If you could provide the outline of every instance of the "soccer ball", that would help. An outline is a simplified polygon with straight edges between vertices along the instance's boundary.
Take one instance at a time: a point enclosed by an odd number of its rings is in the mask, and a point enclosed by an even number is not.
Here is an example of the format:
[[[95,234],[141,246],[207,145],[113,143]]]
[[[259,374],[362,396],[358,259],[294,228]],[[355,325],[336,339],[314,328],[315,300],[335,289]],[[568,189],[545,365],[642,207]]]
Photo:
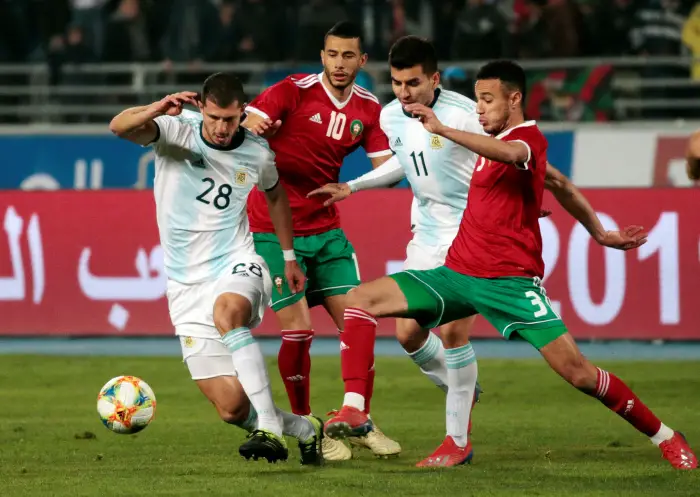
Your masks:
[[[113,432],[121,434],[132,434],[143,430],[154,418],[156,407],[156,399],[153,391],[149,385],[140,378],[133,376],[118,376],[108,381],[101,389],[97,401],[97,410],[104,425]]]

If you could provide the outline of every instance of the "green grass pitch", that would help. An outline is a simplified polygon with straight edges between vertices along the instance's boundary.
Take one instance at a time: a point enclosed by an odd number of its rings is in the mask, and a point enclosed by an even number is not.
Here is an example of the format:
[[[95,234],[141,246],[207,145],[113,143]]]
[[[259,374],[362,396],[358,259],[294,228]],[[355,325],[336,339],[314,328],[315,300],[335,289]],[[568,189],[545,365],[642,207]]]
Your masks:
[[[479,363],[480,380],[485,392],[474,412],[474,463],[466,467],[421,471],[413,465],[432,451],[444,437],[444,397],[406,358],[378,358],[373,417],[380,427],[404,446],[399,459],[377,460],[368,451],[356,451],[353,462],[328,464],[321,468],[300,468],[295,441],[290,440],[290,461],[276,465],[243,461],[237,451],[245,433],[219,421],[212,406],[201,395],[178,358],[113,358],[0,356],[0,496],[148,495],[329,497],[334,496],[579,496],[700,496],[700,473],[674,471],[649,441],[593,399],[572,390],[540,361],[516,360],[484,360]],[[691,444],[700,450],[700,362],[617,362],[601,364],[622,377],[667,424],[685,432]],[[131,436],[113,434],[101,425],[96,412],[97,391],[107,380],[122,373],[140,376],[154,388],[158,402],[156,419],[144,432]],[[343,397],[337,357],[314,357],[312,375],[312,405],[318,414],[338,406]],[[276,397],[283,408],[289,407],[273,361],[269,365]]]

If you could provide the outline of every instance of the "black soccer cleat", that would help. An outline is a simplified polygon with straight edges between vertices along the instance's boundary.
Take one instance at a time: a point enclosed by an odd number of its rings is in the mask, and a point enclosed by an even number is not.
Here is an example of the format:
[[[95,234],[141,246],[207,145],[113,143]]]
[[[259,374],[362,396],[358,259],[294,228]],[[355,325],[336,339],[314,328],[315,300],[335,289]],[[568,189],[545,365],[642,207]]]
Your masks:
[[[279,461],[286,461],[288,458],[288,450],[285,439],[265,430],[255,430],[248,436],[248,440],[239,447],[239,454],[247,460],[253,459],[255,461],[261,458],[266,459],[270,464]]]
[[[324,435],[323,424],[321,419],[312,415],[308,415],[303,417],[310,422],[314,428],[315,434],[310,438],[304,441],[299,440],[298,445],[300,451],[301,465],[315,465],[319,466],[323,464],[324,460],[322,452],[322,443]]]

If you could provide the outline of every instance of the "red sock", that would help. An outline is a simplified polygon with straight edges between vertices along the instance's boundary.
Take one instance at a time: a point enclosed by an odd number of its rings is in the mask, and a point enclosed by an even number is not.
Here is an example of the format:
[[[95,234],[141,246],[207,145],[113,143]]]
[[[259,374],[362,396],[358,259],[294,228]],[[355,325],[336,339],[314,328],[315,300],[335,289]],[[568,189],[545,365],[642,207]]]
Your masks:
[[[310,378],[311,361],[309,352],[314,332],[310,330],[282,330],[282,343],[278,355],[278,368],[284,383],[293,413],[299,415],[306,415],[311,414],[310,405]]]
[[[365,398],[365,408],[364,412],[368,415],[370,414],[370,402],[373,395],[375,375],[374,358],[372,360],[372,366],[368,372],[368,376],[367,383],[366,392],[364,396]]]
[[[627,385],[614,375],[597,367],[598,374],[597,379],[596,391],[595,395],[606,407],[615,412],[631,424],[639,431],[650,437],[658,433],[661,427],[661,422],[651,411],[631,390]]]
[[[356,393],[365,397],[368,391],[369,371],[373,361],[377,322],[371,315],[360,309],[348,308],[344,314],[344,330],[341,336],[341,363],[342,375],[345,386],[345,393]]]

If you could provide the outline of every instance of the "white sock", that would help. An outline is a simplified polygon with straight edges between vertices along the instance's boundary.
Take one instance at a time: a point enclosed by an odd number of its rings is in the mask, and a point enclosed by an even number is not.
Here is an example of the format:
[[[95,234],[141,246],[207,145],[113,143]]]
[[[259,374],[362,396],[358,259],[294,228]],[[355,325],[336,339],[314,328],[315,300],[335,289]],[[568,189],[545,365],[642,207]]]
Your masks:
[[[349,393],[345,393],[343,404],[344,405],[353,407],[361,411],[364,411],[365,405],[365,397],[359,394],[351,392],[347,392]]]
[[[675,432],[669,427],[662,423],[660,428],[658,432],[650,438],[651,442],[658,446],[663,442],[668,440],[673,437]]]
[[[272,398],[269,378],[263,356],[257,343],[247,327],[242,327],[230,331],[223,336],[222,340],[231,353],[234,365],[238,374],[238,379],[257,414],[258,419],[257,424],[258,429],[270,431],[278,436],[282,436],[282,425]]]
[[[249,407],[249,413],[247,419],[241,423],[237,423],[237,425],[249,433],[253,431],[257,428],[257,414],[255,410],[251,404]]]
[[[448,389],[446,403],[446,427],[447,435],[451,436],[459,447],[466,447],[468,439],[467,432],[478,371],[475,354],[470,343],[464,346],[445,350],[445,356],[447,371]]]
[[[428,338],[421,348],[414,352],[408,354],[415,364],[419,366],[422,372],[437,386],[446,393],[448,389],[447,384],[447,369],[445,361],[445,350],[441,340],[436,334],[429,332]]]
[[[304,417],[283,411],[277,408],[277,413],[282,421],[284,435],[293,437],[301,441],[306,441],[315,435],[315,431],[314,427],[310,421]]]
[[[286,412],[276,407],[278,417],[281,419],[283,430],[283,435],[294,437],[301,441],[307,440],[315,435],[315,431],[314,427],[309,420],[302,416]],[[257,413],[251,404],[249,410],[249,414],[246,420],[236,425],[249,432],[251,432],[258,428],[257,419]]]

